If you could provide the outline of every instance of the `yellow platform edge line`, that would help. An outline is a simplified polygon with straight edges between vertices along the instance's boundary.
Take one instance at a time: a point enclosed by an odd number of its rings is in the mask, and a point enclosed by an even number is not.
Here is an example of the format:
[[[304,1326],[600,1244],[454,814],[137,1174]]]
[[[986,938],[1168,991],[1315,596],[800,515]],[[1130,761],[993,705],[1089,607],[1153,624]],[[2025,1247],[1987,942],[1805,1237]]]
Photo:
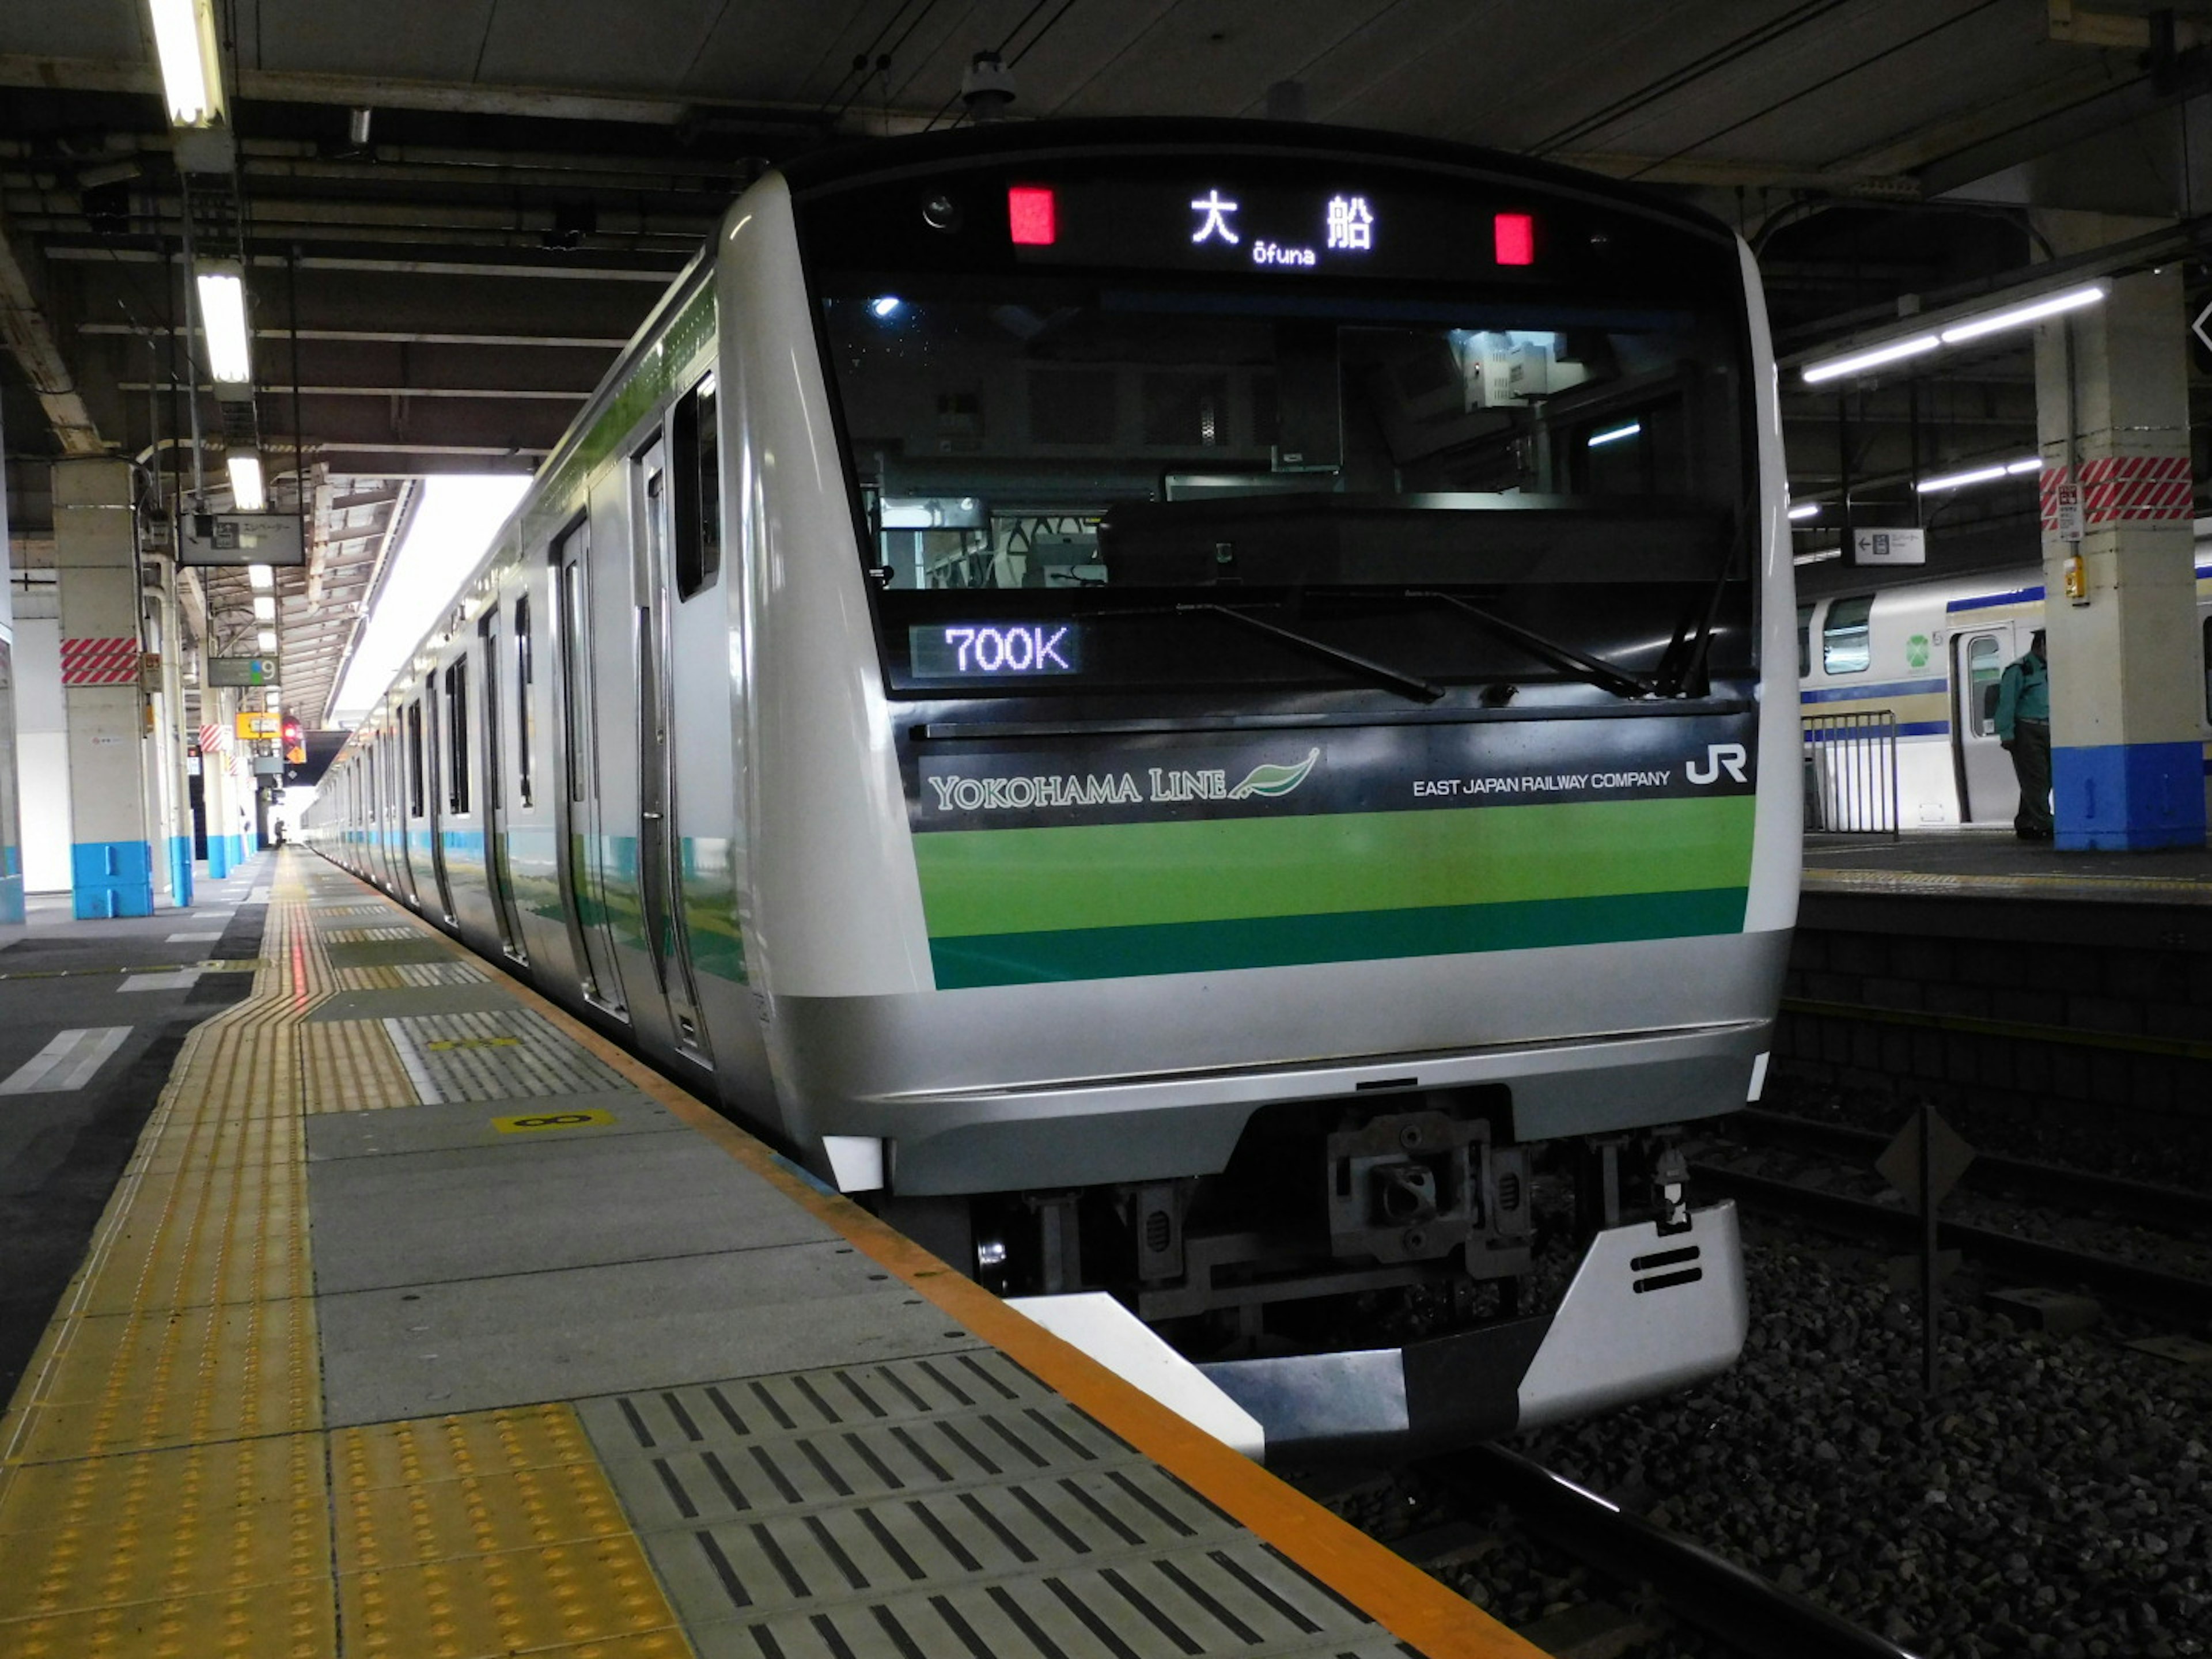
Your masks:
[[[764,1144],[527,985],[509,975],[504,988],[648,1097],[664,1106],[952,1317],[1206,1497],[1254,1534],[1352,1601],[1389,1632],[1432,1659],[1548,1659],[1548,1656],[1442,1583],[1157,1401],[1078,1349],[1054,1336],[847,1198],[823,1191],[796,1174]],[[463,958],[465,948],[394,902],[392,913]]]

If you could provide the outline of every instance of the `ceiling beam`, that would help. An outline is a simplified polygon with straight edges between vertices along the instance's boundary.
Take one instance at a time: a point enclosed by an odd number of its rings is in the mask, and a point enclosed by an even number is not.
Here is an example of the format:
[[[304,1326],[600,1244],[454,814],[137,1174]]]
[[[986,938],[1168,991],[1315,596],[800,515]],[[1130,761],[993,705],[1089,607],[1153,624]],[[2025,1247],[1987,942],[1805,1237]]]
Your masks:
[[[79,390],[38,296],[33,280],[35,255],[20,247],[9,236],[7,221],[0,217],[0,336],[16,359],[35,394],[65,457],[103,455],[107,448]]]

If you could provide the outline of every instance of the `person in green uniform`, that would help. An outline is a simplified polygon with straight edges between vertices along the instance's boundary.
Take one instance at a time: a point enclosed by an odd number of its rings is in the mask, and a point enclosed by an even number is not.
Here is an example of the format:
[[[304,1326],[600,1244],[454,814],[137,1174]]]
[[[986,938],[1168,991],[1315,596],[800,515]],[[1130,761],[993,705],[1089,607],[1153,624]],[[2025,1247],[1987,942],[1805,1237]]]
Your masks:
[[[2048,680],[2045,630],[2035,630],[2027,652],[2005,667],[2000,684],[1995,724],[2002,746],[2010,753],[2020,787],[2020,805],[2014,822],[2019,839],[2050,842],[2055,835],[2051,803],[2051,778]]]

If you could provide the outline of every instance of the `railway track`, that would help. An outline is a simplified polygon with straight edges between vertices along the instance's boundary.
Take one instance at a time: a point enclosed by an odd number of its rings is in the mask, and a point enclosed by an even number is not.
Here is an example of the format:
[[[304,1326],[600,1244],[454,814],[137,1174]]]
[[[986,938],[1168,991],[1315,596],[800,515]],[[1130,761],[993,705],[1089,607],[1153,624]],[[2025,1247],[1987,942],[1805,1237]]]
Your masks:
[[[1687,1539],[1668,1532],[1504,1447],[1486,1445],[1426,1461],[1419,1469],[1470,1510],[1501,1502],[1534,1533],[1603,1576],[1626,1585],[1648,1585],[1679,1618],[1753,1659],[1915,1659],[1909,1651]]]
[[[2104,1175],[1996,1154],[1978,1152],[1963,1176],[1963,1185],[1974,1190],[2030,1197],[2047,1202],[2104,1210],[2143,1224],[2212,1229],[2212,1194]],[[1814,1121],[1789,1114],[1747,1108],[1716,1126],[1731,1137],[1765,1146],[1849,1159],[1869,1167],[1892,1139],[1881,1132]]]
[[[1938,1246],[1955,1249],[2003,1274],[2036,1284],[2079,1285],[2112,1304],[2191,1331],[2201,1331],[2212,1322],[2212,1282],[1991,1229],[1939,1218]],[[1911,1250],[1920,1248],[1921,1220],[1913,1210],[1836,1194],[1794,1182],[1698,1163],[1692,1164],[1692,1178],[1702,1192],[1729,1196],[1749,1206]]]

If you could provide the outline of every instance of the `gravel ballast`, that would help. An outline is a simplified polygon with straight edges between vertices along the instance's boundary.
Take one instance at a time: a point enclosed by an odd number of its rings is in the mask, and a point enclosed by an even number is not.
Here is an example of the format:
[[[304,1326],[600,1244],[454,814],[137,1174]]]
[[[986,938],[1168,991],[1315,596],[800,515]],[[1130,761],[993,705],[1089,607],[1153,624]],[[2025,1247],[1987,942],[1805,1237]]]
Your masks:
[[[1753,1327],[1743,1362],[1728,1376],[1679,1395],[1519,1438],[1515,1450],[1930,1659],[2027,1655],[2066,1659],[2175,1659],[2212,1653],[2212,1367],[2180,1365],[2124,1346],[2155,1328],[2114,1316],[2092,1331],[2061,1337],[2021,1328],[1980,1307],[1978,1284],[1965,1272],[1949,1284],[1940,1348],[1945,1390],[1932,1413],[1920,1403],[1921,1324],[1917,1306],[1893,1293],[1881,1257],[1751,1215],[1743,1222]],[[1516,1628],[1593,1598],[1632,1604],[1637,1592],[1602,1583],[1508,1523],[1491,1544],[1442,1567],[1438,1575]],[[1386,1540],[1421,1533],[1455,1512],[1418,1468],[1344,1496],[1343,1512]],[[1661,1635],[1642,1655],[1717,1653],[1723,1650],[1658,1618]],[[1463,1518],[1490,1528],[1494,1517],[1468,1508]]]

